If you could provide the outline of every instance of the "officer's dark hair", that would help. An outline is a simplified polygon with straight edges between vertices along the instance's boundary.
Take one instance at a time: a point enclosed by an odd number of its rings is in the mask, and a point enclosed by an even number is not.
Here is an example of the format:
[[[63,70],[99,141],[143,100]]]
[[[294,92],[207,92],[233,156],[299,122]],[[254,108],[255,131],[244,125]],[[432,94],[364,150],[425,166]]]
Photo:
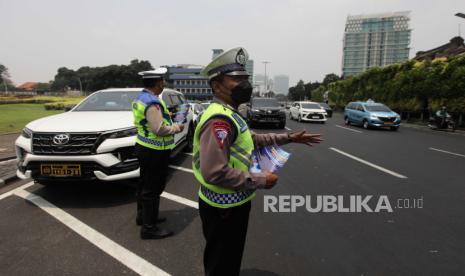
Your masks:
[[[156,86],[157,86],[158,81],[163,81],[163,79],[161,78],[145,78],[147,79],[143,79],[143,84],[144,88],[152,88]]]

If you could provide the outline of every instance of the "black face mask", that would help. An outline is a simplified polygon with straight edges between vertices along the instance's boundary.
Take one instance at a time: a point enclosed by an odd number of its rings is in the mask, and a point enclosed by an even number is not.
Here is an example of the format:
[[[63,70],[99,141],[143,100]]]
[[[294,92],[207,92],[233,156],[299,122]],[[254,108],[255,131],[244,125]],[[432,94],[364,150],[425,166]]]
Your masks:
[[[232,92],[231,97],[234,102],[239,105],[250,101],[252,94],[253,88],[249,81],[247,80],[243,80],[237,85],[232,89]]]

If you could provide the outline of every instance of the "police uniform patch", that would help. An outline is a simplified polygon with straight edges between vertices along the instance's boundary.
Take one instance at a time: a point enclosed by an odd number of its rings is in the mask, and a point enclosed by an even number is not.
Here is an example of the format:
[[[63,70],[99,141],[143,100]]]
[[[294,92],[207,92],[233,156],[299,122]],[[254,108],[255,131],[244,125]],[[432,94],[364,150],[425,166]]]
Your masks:
[[[212,129],[216,139],[221,148],[223,148],[224,145],[228,136],[231,132],[231,127],[228,123],[221,121],[215,121],[214,123],[213,121]]]
[[[240,128],[240,132],[242,133],[248,129],[247,125],[243,119],[242,120],[241,116],[236,113],[233,113],[232,116],[236,121],[239,124]]]

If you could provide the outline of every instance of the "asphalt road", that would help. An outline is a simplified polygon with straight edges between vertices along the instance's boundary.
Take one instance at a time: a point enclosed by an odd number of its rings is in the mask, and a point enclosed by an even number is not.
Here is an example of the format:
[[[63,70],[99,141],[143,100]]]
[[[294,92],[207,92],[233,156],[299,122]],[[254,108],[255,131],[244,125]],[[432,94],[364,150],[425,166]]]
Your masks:
[[[385,130],[370,130],[344,125],[340,113],[325,124],[287,122],[287,127],[293,131],[303,129],[323,135],[325,142],[314,147],[295,144],[283,146],[293,156],[279,174],[279,184],[272,190],[260,191],[254,199],[241,275],[463,275],[465,271],[465,135],[403,128],[396,132]],[[152,241],[140,241],[135,223],[134,191],[130,183],[78,185],[57,187],[30,186],[24,189],[25,182],[18,182],[0,189],[0,275],[125,275],[150,274],[158,269],[173,275],[202,275],[202,250],[204,245],[199,217],[194,203],[198,186],[192,173],[187,170],[172,169],[166,192],[179,198],[162,200],[161,213],[169,218],[166,226],[175,231],[175,236],[164,240]],[[379,198],[388,198],[393,212],[308,212],[305,207],[298,207],[295,212],[264,212],[264,196],[287,196],[311,196],[313,207],[318,196],[341,196],[344,200],[343,206],[348,206],[351,196],[374,196],[368,205],[374,209]],[[191,155],[183,155],[174,160],[174,166],[191,169]],[[282,130],[257,129],[257,132],[282,132]],[[5,197],[13,189],[17,189],[11,196]],[[411,206],[420,201],[422,206]]]

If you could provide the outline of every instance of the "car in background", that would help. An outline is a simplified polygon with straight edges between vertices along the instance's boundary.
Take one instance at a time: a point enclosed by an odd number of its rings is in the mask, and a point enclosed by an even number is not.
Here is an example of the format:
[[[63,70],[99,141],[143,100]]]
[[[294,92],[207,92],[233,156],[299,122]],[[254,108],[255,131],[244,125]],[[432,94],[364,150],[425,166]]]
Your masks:
[[[318,122],[325,123],[327,119],[327,114],[324,108],[319,105],[318,103],[309,101],[299,101],[293,103],[290,109],[289,114],[289,118],[292,120],[298,120],[299,122],[303,121]]]
[[[114,181],[135,178],[139,177],[139,162],[134,151],[135,141],[137,133],[131,108],[132,101],[142,89],[132,88],[120,88],[97,91],[86,98],[68,112],[42,118],[28,123],[16,141],[15,146],[18,163],[17,176],[22,179],[30,178],[45,185],[62,182],[91,180]],[[192,142],[194,130],[192,120],[192,111],[187,112],[184,131],[175,135],[175,149],[172,153],[177,153],[182,149],[192,147]],[[170,112],[175,112],[178,107],[186,102],[182,93],[169,89],[164,89],[161,96]]]
[[[324,102],[319,102],[321,103],[317,103],[326,111],[327,115],[327,117],[331,118],[333,113],[333,110],[332,109],[328,104]]]
[[[212,102],[204,102],[200,103],[204,108],[206,110],[211,103]]]
[[[196,127],[198,122],[199,116],[206,108],[202,104],[198,103],[189,103],[190,106],[193,113],[193,117],[192,121],[193,121],[194,128]]]
[[[280,128],[285,128],[286,120],[285,110],[283,106],[274,98],[270,98],[254,97],[251,101],[244,106],[244,108],[239,108],[239,111],[243,117],[247,120],[251,127],[253,127],[259,124],[276,124]]]
[[[400,115],[393,111],[388,107],[381,103],[377,103],[372,101],[365,102],[351,102],[345,107],[344,114],[344,120],[346,125],[360,125],[367,129],[371,127],[380,128],[389,128],[394,131],[399,129],[401,122]]]

